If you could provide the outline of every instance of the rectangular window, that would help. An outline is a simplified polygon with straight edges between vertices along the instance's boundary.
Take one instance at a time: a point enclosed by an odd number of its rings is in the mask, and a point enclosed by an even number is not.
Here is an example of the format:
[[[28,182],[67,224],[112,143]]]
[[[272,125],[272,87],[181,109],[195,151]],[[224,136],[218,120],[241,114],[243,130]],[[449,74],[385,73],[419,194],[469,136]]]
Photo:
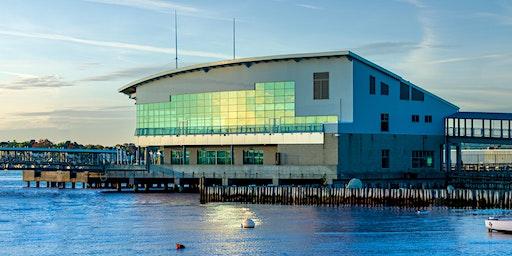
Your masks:
[[[389,85],[385,83],[381,82],[381,89],[380,91],[381,95],[389,95]]]
[[[231,158],[231,153],[230,151],[222,150],[216,151],[202,150],[198,150],[198,154],[197,152],[198,158],[197,162],[198,164],[211,165],[228,165],[232,163]]]
[[[434,166],[434,161],[433,157],[434,155],[434,151],[427,151],[420,150],[416,151],[412,151],[412,168],[433,168]]]
[[[243,152],[243,164],[254,165],[262,165],[263,163],[263,150],[257,150],[252,149],[244,151]]]
[[[376,80],[374,76],[370,76],[369,89],[371,95],[375,95],[376,93]]]
[[[189,151],[185,151],[185,156],[183,156],[183,151],[181,150],[172,150],[171,153],[171,164],[176,165],[184,165],[182,164],[189,165],[190,153]]]
[[[385,149],[381,151],[381,167],[386,169],[390,167],[390,151],[389,149]]]
[[[319,72],[313,74],[314,82],[314,98],[315,100],[320,99],[329,99],[329,72]]]
[[[424,119],[425,121],[425,123],[432,123],[432,116],[430,115],[425,115]]]
[[[418,123],[420,118],[419,115],[412,115],[412,122],[417,123]]]
[[[380,117],[381,125],[381,131],[384,132],[388,132],[389,130],[389,114],[385,113],[382,113]]]
[[[424,101],[424,93],[419,90],[415,88],[411,88],[411,99],[414,101]]]
[[[404,83],[400,83],[400,100],[409,100],[410,98],[409,85],[408,85]]]

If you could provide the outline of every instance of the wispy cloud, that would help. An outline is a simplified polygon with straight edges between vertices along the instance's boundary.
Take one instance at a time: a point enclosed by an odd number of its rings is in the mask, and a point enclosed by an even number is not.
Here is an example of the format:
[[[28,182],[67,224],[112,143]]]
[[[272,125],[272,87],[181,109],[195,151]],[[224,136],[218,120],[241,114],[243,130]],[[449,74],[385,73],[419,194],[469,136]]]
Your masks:
[[[0,82],[0,89],[23,90],[33,88],[53,88],[66,87],[73,86],[73,84],[65,81],[60,77],[55,75],[39,76],[30,76],[22,74],[20,76],[16,76],[16,78],[9,81]]]
[[[175,48],[156,47],[154,46],[128,43],[111,41],[104,41],[84,39],[75,37],[57,34],[40,33],[32,32],[26,32],[7,30],[0,30],[0,35],[33,38],[74,43],[79,44],[101,47],[105,47],[135,51],[172,54],[175,52]],[[180,49],[179,52],[182,55],[189,56],[213,58],[224,59],[228,59],[232,56],[217,53],[201,51],[186,50]]]
[[[402,53],[423,48],[447,48],[452,46],[437,44],[439,45],[432,44],[432,45],[413,42],[402,42],[398,41],[396,42],[377,42],[363,45],[352,48],[355,51],[360,52],[366,55],[372,55],[391,54]]]
[[[506,15],[494,13],[486,12],[478,12],[480,13],[476,13],[476,15],[477,17],[486,18],[492,19],[498,22],[499,24],[507,26],[512,26],[512,15]]]
[[[167,1],[157,0],[82,0],[84,1],[102,4],[128,7],[158,12],[165,13],[170,13],[175,10],[179,12],[177,16],[186,16],[204,19],[224,21],[232,21],[232,18],[220,17],[208,11],[197,8],[192,6],[175,3]],[[239,22],[244,20],[238,19]]]
[[[143,66],[138,66],[119,69],[102,73],[97,71],[98,74],[70,81],[67,81],[59,76],[55,75],[45,75],[41,76],[29,74],[16,73],[12,72],[0,71],[0,73],[8,74],[14,77],[14,79],[0,82],[0,89],[19,90],[35,89],[54,88],[87,85],[91,82],[100,82],[115,81],[123,79],[133,79],[138,78],[155,73],[160,71],[169,69],[169,65],[147,65]]]
[[[13,113],[13,115],[20,117],[38,117],[51,118],[59,120],[74,120],[81,121],[79,120],[99,121],[107,119],[109,120],[116,119],[124,119],[131,116],[131,112],[133,111],[133,106],[109,106],[105,107],[90,108],[92,107],[84,108],[65,108],[53,110],[45,111],[27,112]]]
[[[435,12],[423,2],[419,0],[398,0],[413,6],[418,12],[417,18],[422,31],[422,37],[415,47],[410,50],[403,62],[399,64],[399,68],[405,71],[415,80],[423,81],[428,78],[431,78],[432,73],[436,73],[437,65],[428,65],[428,62],[432,61],[434,56],[436,55],[436,50],[434,46],[438,46],[442,45],[441,41],[438,36],[435,29],[433,16]]]
[[[165,69],[165,66],[161,65],[156,65],[154,66],[150,66],[132,67],[123,69],[115,70],[111,72],[106,73],[88,77],[78,80],[81,82],[99,82],[116,80],[124,78],[130,78],[137,77],[154,73],[158,71],[161,71]]]
[[[308,9],[317,10],[322,10],[323,8],[319,6],[307,4],[296,4],[296,6]]]
[[[395,1],[406,3],[414,6],[418,8],[423,8],[426,6],[419,0],[397,0]]]
[[[200,11],[197,8],[185,5],[173,3],[172,2],[157,0],[84,0],[84,1],[104,4],[124,6],[137,8],[155,11],[166,12],[170,11],[175,10],[186,12],[196,12]]]
[[[476,56],[458,57],[450,58],[435,60],[427,62],[429,64],[443,64],[454,63],[470,61],[476,61],[490,59],[507,59],[512,58],[512,53],[502,53],[498,54],[488,54]]]

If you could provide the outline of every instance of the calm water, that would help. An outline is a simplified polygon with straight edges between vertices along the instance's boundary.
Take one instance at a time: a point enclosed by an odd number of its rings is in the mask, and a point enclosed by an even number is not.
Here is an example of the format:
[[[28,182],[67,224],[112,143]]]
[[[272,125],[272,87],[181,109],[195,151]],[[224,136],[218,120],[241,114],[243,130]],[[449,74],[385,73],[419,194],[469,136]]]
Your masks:
[[[498,233],[488,234],[482,222],[485,218],[494,214],[512,214],[511,212],[433,209],[431,214],[422,216],[416,215],[413,210],[386,208],[341,208],[224,204],[198,205],[198,195],[178,194],[154,194],[104,193],[94,190],[70,190],[23,188],[20,173],[6,173],[0,170],[0,255],[171,255],[175,254],[196,255],[398,255],[512,255],[512,236]],[[252,217],[257,223],[257,228],[250,230],[240,230],[240,222],[245,217]],[[188,248],[180,252],[175,250],[176,241],[185,244]]]

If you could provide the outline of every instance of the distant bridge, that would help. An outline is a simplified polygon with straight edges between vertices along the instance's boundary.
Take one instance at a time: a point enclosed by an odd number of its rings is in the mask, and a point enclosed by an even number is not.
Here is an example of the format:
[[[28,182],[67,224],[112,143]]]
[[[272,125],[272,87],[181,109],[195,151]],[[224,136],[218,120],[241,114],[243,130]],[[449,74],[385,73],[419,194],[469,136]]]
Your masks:
[[[141,165],[142,161],[139,160],[139,155],[138,153],[135,160],[127,161],[125,156],[125,152],[119,149],[97,150],[99,149],[68,149],[46,148],[18,148],[0,147],[0,169],[7,170],[33,170],[37,172],[46,171],[66,171],[75,172],[94,171],[98,172],[117,171],[148,171],[147,165]]]

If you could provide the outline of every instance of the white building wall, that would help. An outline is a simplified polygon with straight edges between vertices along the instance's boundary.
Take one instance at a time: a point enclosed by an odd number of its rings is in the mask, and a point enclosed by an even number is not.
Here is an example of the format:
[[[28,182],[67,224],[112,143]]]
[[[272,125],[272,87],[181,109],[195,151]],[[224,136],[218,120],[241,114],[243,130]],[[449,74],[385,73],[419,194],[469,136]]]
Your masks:
[[[315,115],[338,115],[343,122],[351,122],[353,118],[353,75],[352,62],[345,57],[337,58],[303,59],[297,62],[293,60],[252,64],[252,66],[239,65],[212,69],[207,72],[201,71],[186,73],[150,82],[137,87],[137,103],[144,103],[165,102],[169,100],[169,95],[176,94],[236,90],[254,90],[254,84],[258,82],[289,81],[295,81],[296,91],[296,116]],[[313,72],[330,72],[330,91],[328,100],[313,100]]]

